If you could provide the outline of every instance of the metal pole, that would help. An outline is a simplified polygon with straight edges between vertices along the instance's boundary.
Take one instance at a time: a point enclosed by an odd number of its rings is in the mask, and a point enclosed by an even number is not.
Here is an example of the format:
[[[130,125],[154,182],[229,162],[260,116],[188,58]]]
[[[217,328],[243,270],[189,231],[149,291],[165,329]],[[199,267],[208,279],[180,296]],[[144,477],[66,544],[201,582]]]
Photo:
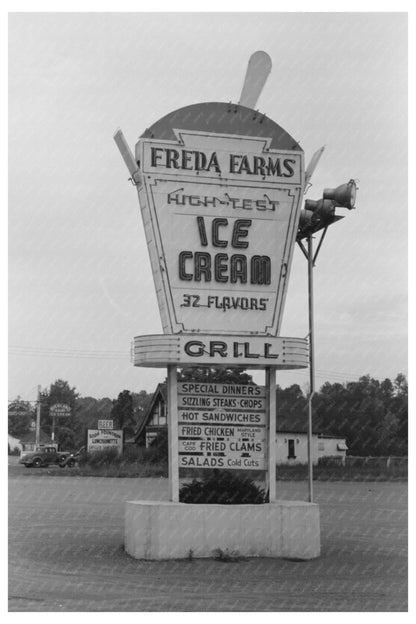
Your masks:
[[[35,436],[35,446],[38,447],[40,443],[40,426],[41,400],[40,395],[41,391],[41,387],[42,386],[38,385],[37,409],[36,425]]]
[[[179,502],[179,471],[178,448],[178,411],[177,406],[178,402],[177,397],[177,370],[176,365],[169,365],[168,368],[168,452],[169,474],[169,498],[171,502]]]
[[[267,393],[268,427],[267,426],[268,448],[268,479],[267,483],[269,492],[269,502],[271,503],[276,501],[276,370],[271,367],[267,367],[265,372]]]
[[[313,452],[312,443],[312,401],[315,391],[314,347],[314,328],[313,305],[313,239],[312,234],[308,234],[308,293],[309,315],[309,361],[310,383],[310,389],[308,403],[308,416],[307,439],[308,461],[308,480],[309,502],[313,502],[313,460],[312,456]]]

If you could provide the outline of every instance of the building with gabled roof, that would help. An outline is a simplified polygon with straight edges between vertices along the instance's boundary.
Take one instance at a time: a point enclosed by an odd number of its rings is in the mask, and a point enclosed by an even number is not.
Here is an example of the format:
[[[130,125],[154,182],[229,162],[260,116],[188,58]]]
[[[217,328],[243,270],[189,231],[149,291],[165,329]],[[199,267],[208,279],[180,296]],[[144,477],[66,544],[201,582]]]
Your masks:
[[[147,449],[155,439],[159,433],[167,429],[167,387],[166,383],[159,383],[154,393],[148,408],[135,434],[135,444],[145,445]]]
[[[32,430],[20,437],[20,443],[23,451],[32,451],[36,450],[36,430]],[[39,438],[39,442],[38,446],[52,446],[58,449],[58,443],[54,442],[41,428]]]

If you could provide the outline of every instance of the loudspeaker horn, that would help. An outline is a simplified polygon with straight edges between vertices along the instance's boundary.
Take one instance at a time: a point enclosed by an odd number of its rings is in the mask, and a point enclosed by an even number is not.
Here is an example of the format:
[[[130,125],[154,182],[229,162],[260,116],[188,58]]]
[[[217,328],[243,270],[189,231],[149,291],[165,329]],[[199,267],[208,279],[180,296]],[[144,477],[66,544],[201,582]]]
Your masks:
[[[324,199],[329,199],[335,201],[337,206],[346,208],[350,210],[354,208],[356,196],[356,185],[355,181],[351,179],[348,183],[341,185],[334,189],[328,188],[324,189],[323,196]]]

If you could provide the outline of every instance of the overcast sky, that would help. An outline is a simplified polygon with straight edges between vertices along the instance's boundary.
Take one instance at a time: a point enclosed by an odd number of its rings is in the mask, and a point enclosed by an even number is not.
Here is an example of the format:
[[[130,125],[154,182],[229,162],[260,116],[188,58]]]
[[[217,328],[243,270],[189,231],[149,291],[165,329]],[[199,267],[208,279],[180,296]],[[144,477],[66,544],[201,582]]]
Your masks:
[[[162,332],[136,191],[127,180],[129,174],[111,137],[120,126],[132,148],[143,130],[171,111],[190,104],[208,101],[238,102],[249,56],[256,50],[266,50],[273,62],[272,71],[257,106],[301,143],[307,164],[317,148],[327,145],[307,197],[319,200],[324,187],[333,187],[354,178],[359,186],[355,211],[338,211],[347,217],[329,228],[314,271],[317,387],[326,381],[350,381],[366,373],[382,380],[407,370],[407,15],[390,13],[126,14],[20,14],[9,17],[9,398],[35,399],[37,386],[47,387],[59,377],[66,380],[84,396],[115,398],[122,389],[152,391],[165,376],[165,370],[134,368],[129,359],[130,342],[135,335]],[[308,331],[306,261],[299,249],[295,249],[281,335],[305,337]],[[306,388],[308,371],[279,372],[277,380],[282,387],[295,382]]]

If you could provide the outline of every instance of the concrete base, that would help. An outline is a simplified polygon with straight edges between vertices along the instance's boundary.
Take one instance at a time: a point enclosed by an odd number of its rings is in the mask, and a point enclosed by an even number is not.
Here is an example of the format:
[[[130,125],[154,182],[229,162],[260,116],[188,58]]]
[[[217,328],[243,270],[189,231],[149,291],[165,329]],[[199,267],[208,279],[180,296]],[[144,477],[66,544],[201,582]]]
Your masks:
[[[212,505],[146,501],[127,501],[125,511],[125,551],[135,558],[157,560],[166,559],[187,558],[192,550],[192,557],[212,557],[216,549],[236,551],[242,556],[275,557],[310,559],[320,556],[320,525],[318,505],[300,501],[278,501],[274,503],[259,505]]]

